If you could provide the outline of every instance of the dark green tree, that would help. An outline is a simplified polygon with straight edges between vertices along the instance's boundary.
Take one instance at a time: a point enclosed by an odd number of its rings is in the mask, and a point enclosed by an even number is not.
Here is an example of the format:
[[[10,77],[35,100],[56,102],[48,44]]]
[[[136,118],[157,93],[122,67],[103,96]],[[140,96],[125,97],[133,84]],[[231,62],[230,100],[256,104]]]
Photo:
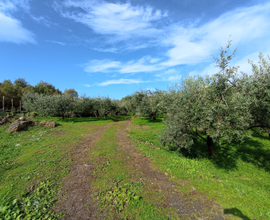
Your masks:
[[[73,97],[78,97],[78,94],[76,90],[74,89],[73,89],[69,88],[71,89],[66,89],[63,94],[67,94]]]

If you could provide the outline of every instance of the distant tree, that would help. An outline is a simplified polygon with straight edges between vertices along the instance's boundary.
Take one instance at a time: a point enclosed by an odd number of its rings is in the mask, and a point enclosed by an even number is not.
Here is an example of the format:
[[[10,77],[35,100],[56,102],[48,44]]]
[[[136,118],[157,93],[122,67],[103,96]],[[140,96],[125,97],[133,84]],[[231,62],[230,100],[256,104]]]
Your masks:
[[[66,89],[63,94],[67,94],[73,97],[78,97],[78,94],[76,90],[69,88],[71,89]]]
[[[115,106],[113,105],[112,100],[108,97],[101,97],[99,100],[99,111],[104,117],[104,119],[106,119],[108,114],[113,111],[115,110]]]
[[[162,110],[163,110],[161,106],[159,106],[159,104],[163,99],[163,94],[164,96],[165,92],[160,90],[153,91],[153,92],[149,90],[145,91],[141,90],[142,91],[137,91],[132,97],[130,101],[131,102],[130,106],[136,106],[136,112],[140,113],[142,115],[149,115],[153,120],[157,120],[156,119],[157,114],[163,113]]]
[[[14,85],[12,83],[10,80],[4,80],[2,84],[1,85],[0,90],[1,90],[0,92],[2,96],[5,96],[5,106],[7,107],[11,107],[11,99],[13,99],[13,107],[17,107],[19,106],[19,102],[21,98],[22,92],[22,88]]]
[[[90,97],[83,96],[79,98],[76,98],[75,103],[75,107],[74,111],[78,113],[79,113],[84,116],[88,116],[92,114],[93,114],[94,110],[95,112],[94,105],[96,104],[95,99],[90,98]]]
[[[126,115],[128,111],[127,110],[124,104],[122,104],[120,100],[112,100],[112,105],[113,103],[114,109],[113,107],[114,111],[113,114],[116,115],[122,114]]]
[[[134,97],[134,93],[133,95],[130,95],[125,97],[121,100],[121,104],[124,106],[127,111],[127,112],[132,113],[135,115],[137,109],[137,105],[133,98]]]
[[[66,113],[73,111],[74,106],[72,100],[73,102],[73,97],[69,95],[53,95],[55,96],[51,96],[52,100],[52,107],[55,114],[59,115],[64,119]]]
[[[29,92],[34,92],[34,86],[30,85],[27,85],[27,86],[23,88],[22,93],[25,94]]]
[[[36,85],[34,87],[34,92],[37,93],[45,95],[58,95],[63,93],[58,89],[56,89],[53,85],[43,81],[41,81]]]
[[[27,94],[23,95],[23,100],[22,98],[24,108],[29,111],[33,111],[37,112],[42,116],[46,116],[50,115],[51,116],[55,116],[60,115],[64,120],[66,112],[67,113],[73,111],[73,104],[72,97],[69,95],[41,95],[37,93],[28,92]]]
[[[53,107],[53,101],[54,101],[52,96],[44,96],[37,93],[29,92],[25,94],[24,94],[22,98],[23,106],[25,110],[32,112],[36,112],[40,114],[42,116],[46,116],[51,115],[52,117],[55,113],[55,109]]]
[[[25,82],[27,81],[23,78],[19,78],[14,81],[14,85],[19,87],[24,88],[28,86],[28,82]]]

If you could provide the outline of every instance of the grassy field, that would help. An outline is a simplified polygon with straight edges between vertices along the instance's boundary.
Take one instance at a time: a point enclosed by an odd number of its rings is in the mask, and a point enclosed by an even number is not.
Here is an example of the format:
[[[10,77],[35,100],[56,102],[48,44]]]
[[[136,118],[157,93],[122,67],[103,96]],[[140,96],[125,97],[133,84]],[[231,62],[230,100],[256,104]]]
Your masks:
[[[194,187],[223,206],[227,219],[270,219],[270,141],[267,134],[260,134],[253,131],[253,139],[247,139],[243,145],[235,143],[229,145],[225,145],[216,149],[216,158],[209,158],[206,144],[197,139],[194,150],[190,152],[185,151],[179,152],[162,146],[159,142],[159,134],[165,126],[161,122],[163,117],[160,117],[155,121],[148,117],[140,117],[133,120],[133,125],[140,126],[128,131],[141,153],[151,158],[156,168],[164,172],[174,181],[178,182],[182,179],[189,181],[178,185],[182,191],[190,192],[192,187]],[[160,150],[153,148],[153,144],[156,148],[160,148]]]
[[[38,121],[53,120],[60,124],[55,128],[47,128],[39,126],[29,127],[28,130],[22,131],[16,134],[11,134],[4,131],[9,125],[0,126],[0,219],[19,219],[23,218],[28,219],[41,219],[58,219],[61,215],[53,213],[51,209],[55,201],[55,197],[61,189],[61,179],[69,173],[69,166],[71,163],[70,159],[66,157],[67,153],[71,147],[79,143],[84,135],[92,132],[96,127],[92,128],[86,125],[92,124],[101,126],[114,121],[116,117],[108,117],[107,121],[102,118],[66,118],[65,120],[55,117],[36,117],[32,120]],[[1,116],[5,115],[1,111]]]
[[[50,117],[44,118],[37,116],[34,121],[55,120],[59,125],[55,128],[46,128],[39,126],[30,127],[26,130],[15,134],[10,134],[4,131],[9,125],[0,126],[0,219],[60,219],[64,213],[54,213],[52,208],[61,189],[63,178],[68,176],[71,160],[68,155],[70,149],[80,143],[85,136],[108,124],[112,123],[95,146],[89,157],[89,162],[97,165],[92,174],[97,176],[92,183],[95,192],[94,197],[101,210],[106,210],[105,214],[97,214],[106,219],[111,219],[116,216],[120,219],[175,219],[175,210],[161,207],[159,202],[162,198],[142,181],[140,181],[141,174],[132,169],[134,162],[129,159],[127,152],[119,144],[116,135],[124,124],[126,116],[108,117],[107,121],[102,118],[67,118],[63,120],[57,117]],[[201,192],[222,206],[227,219],[270,219],[270,141],[267,134],[263,135],[254,131],[252,140],[248,140],[242,145],[235,143],[216,148],[216,158],[209,158],[208,156],[206,144],[197,139],[194,150],[179,152],[168,146],[164,147],[159,144],[159,135],[164,127],[161,116],[154,121],[148,117],[139,117],[132,120],[132,129],[127,131],[138,150],[144,156],[150,158],[155,168],[163,173],[172,181],[176,183],[176,187],[182,192],[188,195],[195,189]],[[117,119],[118,123],[113,123]]]

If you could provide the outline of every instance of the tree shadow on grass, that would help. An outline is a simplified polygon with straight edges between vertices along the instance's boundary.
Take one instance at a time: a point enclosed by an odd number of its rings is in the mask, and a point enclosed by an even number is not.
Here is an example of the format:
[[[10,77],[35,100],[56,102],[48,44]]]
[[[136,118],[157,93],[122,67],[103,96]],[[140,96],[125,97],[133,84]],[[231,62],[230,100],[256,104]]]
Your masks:
[[[233,170],[237,169],[237,161],[240,159],[245,162],[251,163],[259,168],[264,168],[268,173],[270,170],[270,148],[265,150],[265,145],[259,141],[252,139],[246,138],[244,144],[236,143],[230,143],[222,145],[215,144],[215,150],[216,156],[212,157],[208,156],[208,149],[206,143],[199,139],[194,140],[194,145],[189,149],[181,149],[180,152],[183,156],[190,158],[208,158],[216,167],[227,170]],[[263,139],[263,135],[257,133],[257,137]],[[169,150],[175,150],[177,149],[171,148]]]
[[[103,116],[99,117],[76,117],[61,119],[59,119],[59,122],[63,122],[78,123],[84,123],[89,122],[87,123],[96,122],[115,121],[125,121],[130,117],[126,116],[108,116],[105,120]]]
[[[267,136],[261,133],[257,130],[253,129],[252,132],[252,137],[259,138],[265,140],[270,141],[269,136],[268,134]]]
[[[155,120],[148,116],[144,116],[142,119],[148,122],[146,123],[149,124],[149,123],[152,124],[158,124],[162,123],[164,116],[162,115],[157,115],[156,120]]]
[[[224,209],[224,214],[229,214],[242,218],[244,220],[251,220],[248,216],[244,215],[239,209],[235,208],[231,208],[229,209]]]

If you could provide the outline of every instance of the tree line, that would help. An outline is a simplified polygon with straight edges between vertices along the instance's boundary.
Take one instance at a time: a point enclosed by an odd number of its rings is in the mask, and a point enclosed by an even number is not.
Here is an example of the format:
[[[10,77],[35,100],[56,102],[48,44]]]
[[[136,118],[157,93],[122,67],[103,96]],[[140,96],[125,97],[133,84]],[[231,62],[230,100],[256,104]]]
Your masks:
[[[73,89],[66,89],[63,94],[59,89],[54,88],[56,87],[55,86],[49,83],[42,81],[42,80],[34,86],[30,85],[24,78],[18,78],[12,83],[9,79],[2,82],[0,82],[0,102],[1,110],[3,107],[3,100],[2,98],[4,95],[5,99],[4,104],[6,109],[11,109],[11,100],[13,100],[13,104],[14,108],[18,108],[20,100],[22,100],[23,95],[27,94],[29,92],[36,93],[42,95],[53,95],[70,94],[70,95],[78,97],[78,93]]]
[[[270,56],[267,60],[261,53],[259,64],[255,64],[251,61],[252,74],[238,73],[238,67],[229,65],[231,60],[235,56],[236,50],[229,54],[230,40],[225,48],[221,47],[219,57],[215,58],[216,66],[220,69],[215,75],[203,77],[201,76],[188,76],[181,82],[169,87],[167,91],[156,90],[152,91],[148,90],[141,90],[125,97],[121,101],[111,99],[108,97],[97,97],[93,98],[85,96],[78,97],[77,93],[67,92],[58,95],[56,91],[49,93],[41,93],[31,90],[23,94],[22,98],[24,108],[30,111],[35,111],[42,115],[51,115],[64,117],[75,116],[95,116],[95,117],[113,115],[132,113],[142,115],[148,115],[155,121],[158,114],[166,114],[163,122],[167,125],[161,136],[161,143],[164,145],[169,145],[179,150],[184,148],[190,149],[194,146],[194,142],[198,137],[207,144],[208,150],[210,156],[215,156],[215,144],[222,145],[234,141],[243,142],[245,137],[251,137],[251,129],[255,128],[268,133],[270,137]]]
[[[143,115],[147,114],[155,120],[157,114],[167,114],[163,122],[167,125],[161,136],[161,142],[164,146],[169,145],[179,150],[184,148],[189,150],[194,146],[194,142],[198,137],[208,145],[208,151],[210,156],[215,156],[215,144],[222,145],[226,143],[237,142],[243,143],[245,137],[251,137],[251,129],[256,128],[263,132],[267,132],[270,137],[270,56],[267,60],[260,52],[258,65],[249,60],[252,70],[251,76],[242,72],[238,74],[238,67],[229,65],[231,59],[235,56],[236,50],[231,54],[228,53],[231,41],[230,40],[225,48],[220,47],[220,53],[218,58],[214,58],[219,69],[218,73],[211,76],[202,77],[202,76],[193,77],[189,75],[182,82],[169,87],[167,91],[140,91],[124,98],[128,111],[134,112],[138,112]]]

